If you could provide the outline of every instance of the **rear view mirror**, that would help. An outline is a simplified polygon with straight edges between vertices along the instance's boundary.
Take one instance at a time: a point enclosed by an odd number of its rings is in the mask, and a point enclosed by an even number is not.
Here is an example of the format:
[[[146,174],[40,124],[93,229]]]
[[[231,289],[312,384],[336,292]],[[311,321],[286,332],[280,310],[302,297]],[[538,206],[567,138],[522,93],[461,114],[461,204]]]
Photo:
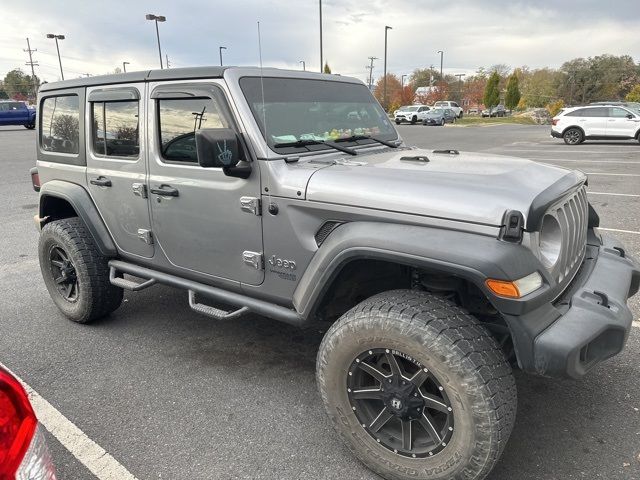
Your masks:
[[[200,129],[195,132],[195,137],[198,162],[201,167],[206,168],[228,168],[236,166],[240,160],[238,139],[236,134],[232,129],[222,128],[213,128],[209,129]]]

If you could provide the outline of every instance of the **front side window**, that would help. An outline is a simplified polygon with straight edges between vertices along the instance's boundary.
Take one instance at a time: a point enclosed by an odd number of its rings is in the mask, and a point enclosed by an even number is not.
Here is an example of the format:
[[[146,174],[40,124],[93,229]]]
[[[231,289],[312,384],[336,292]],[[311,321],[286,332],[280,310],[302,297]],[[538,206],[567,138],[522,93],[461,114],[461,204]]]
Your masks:
[[[48,152],[72,154],[78,154],[79,150],[79,121],[80,117],[79,108],[79,101],[77,95],[71,95],[67,96],[49,97],[44,99],[41,105],[41,138],[40,143],[42,149]]]
[[[92,116],[93,120],[92,133],[93,150],[98,155],[118,157],[138,157],[139,151],[139,110],[138,101],[115,101],[113,102],[96,102],[92,104]]]
[[[625,118],[632,113],[622,108],[616,107],[609,109],[611,110],[611,114],[610,116],[617,118]]]
[[[228,120],[223,113],[217,100],[210,98],[190,98],[188,99],[164,99],[158,100],[158,114],[160,145],[163,159],[174,162],[198,163],[195,139],[195,131],[204,128],[231,128]]]
[[[245,77],[240,80],[241,88],[264,137],[271,148],[280,153],[331,149],[321,143],[325,141],[344,141],[347,147],[350,141],[357,142],[356,137],[371,136],[386,140],[397,139],[397,134],[385,112],[364,85],[333,81],[287,78],[273,78]],[[411,108],[417,110],[417,106]]]

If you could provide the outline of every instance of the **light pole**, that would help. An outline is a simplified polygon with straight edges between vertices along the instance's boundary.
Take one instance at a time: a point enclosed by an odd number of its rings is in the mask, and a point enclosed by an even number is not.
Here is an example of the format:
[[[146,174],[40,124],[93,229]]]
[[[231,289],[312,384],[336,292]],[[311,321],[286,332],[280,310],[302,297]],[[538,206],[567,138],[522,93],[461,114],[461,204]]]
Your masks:
[[[320,41],[320,73],[324,72],[323,71],[323,36],[322,15],[322,0],[319,0],[319,19]]]
[[[222,51],[227,49],[228,48],[224,46],[220,46],[219,48],[220,66],[223,66],[223,62]]]
[[[390,26],[385,26],[385,34],[384,57],[384,66],[383,89],[383,100],[385,111],[387,108],[387,52],[387,38],[388,30],[390,30],[393,28]]]
[[[163,16],[158,16],[154,14],[148,14],[144,17],[148,20],[155,21],[155,24],[157,36],[158,49],[161,69],[163,69],[163,62],[162,58],[160,41],[159,34],[158,22],[165,22],[167,17]]]
[[[64,75],[62,66],[58,40],[63,40],[65,39],[65,35],[52,34],[47,34],[46,37],[55,39],[59,63],[60,67],[61,79],[64,80]]]
[[[443,51],[436,52],[440,54],[440,79],[442,82],[443,78]]]
[[[130,62],[124,61],[123,63],[122,61],[123,68],[123,72],[126,73],[126,65],[130,64]]]
[[[403,74],[401,77],[401,88],[404,89],[404,78],[408,76],[407,74]]]
[[[306,64],[304,60],[302,60],[298,62],[301,63],[303,67],[303,71],[306,71]]]

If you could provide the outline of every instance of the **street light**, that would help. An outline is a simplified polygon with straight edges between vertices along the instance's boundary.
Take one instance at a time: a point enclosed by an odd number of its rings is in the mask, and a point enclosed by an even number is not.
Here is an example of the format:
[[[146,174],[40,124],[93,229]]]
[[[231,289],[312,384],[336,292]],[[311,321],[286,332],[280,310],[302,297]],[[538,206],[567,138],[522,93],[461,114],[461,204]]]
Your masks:
[[[442,82],[443,78],[443,51],[436,52],[440,54],[440,79]]]
[[[404,78],[408,76],[407,74],[403,74],[401,77],[401,87],[403,90],[404,86]]]
[[[220,66],[223,66],[222,50],[226,50],[228,48],[224,46],[220,46],[219,48]]]
[[[298,62],[301,63],[303,67],[303,71],[306,71],[306,64],[304,60],[302,60]]]
[[[61,75],[61,79],[64,80],[64,76],[63,71],[61,60],[59,47],[58,40],[63,40],[65,39],[65,35],[52,34],[47,34],[46,37],[49,38],[55,39],[60,68]]]
[[[385,26],[385,34],[384,57],[384,66],[383,89],[383,100],[385,111],[388,107],[387,102],[387,36],[388,30],[390,30],[393,28],[390,26]]]
[[[123,68],[123,72],[126,73],[126,65],[130,64],[130,62],[125,62],[127,61],[123,62],[122,61]]]
[[[148,20],[155,21],[155,24],[157,36],[158,49],[161,69],[164,69],[163,64],[161,51],[160,40],[159,35],[158,22],[165,22],[167,17],[163,16],[159,16],[152,14],[148,14],[144,17]]]

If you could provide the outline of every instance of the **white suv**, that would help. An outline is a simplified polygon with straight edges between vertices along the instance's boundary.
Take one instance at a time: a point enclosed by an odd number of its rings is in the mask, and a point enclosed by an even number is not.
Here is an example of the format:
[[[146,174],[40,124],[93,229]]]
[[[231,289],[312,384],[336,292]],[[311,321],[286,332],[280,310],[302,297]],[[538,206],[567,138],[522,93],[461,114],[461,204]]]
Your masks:
[[[395,123],[399,125],[400,124],[405,121],[414,124],[418,122],[421,122],[427,118],[427,113],[430,109],[430,107],[425,105],[412,105],[402,107],[394,112],[395,119]]]
[[[452,101],[438,101],[434,103],[434,107],[447,108],[451,109],[455,114],[457,118],[462,118],[463,116],[463,110],[456,102]]]
[[[567,145],[576,145],[581,143],[586,139],[640,139],[640,114],[627,107],[612,105],[577,107],[564,109],[561,113],[552,119],[551,135],[556,138],[563,138]]]

